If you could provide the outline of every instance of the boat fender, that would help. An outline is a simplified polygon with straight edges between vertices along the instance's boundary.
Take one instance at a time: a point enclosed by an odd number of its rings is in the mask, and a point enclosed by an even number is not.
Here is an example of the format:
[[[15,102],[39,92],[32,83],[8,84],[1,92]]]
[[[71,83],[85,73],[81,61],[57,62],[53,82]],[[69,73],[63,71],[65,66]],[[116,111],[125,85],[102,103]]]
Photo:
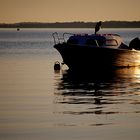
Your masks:
[[[54,64],[54,70],[60,70],[61,68],[61,66],[59,62],[57,60]]]

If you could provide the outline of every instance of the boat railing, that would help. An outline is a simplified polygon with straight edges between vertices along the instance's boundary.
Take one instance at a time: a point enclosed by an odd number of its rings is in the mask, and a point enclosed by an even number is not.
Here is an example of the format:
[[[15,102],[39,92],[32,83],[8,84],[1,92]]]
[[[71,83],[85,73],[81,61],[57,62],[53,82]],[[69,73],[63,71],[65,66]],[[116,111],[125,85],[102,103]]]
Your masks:
[[[52,35],[54,40],[54,44],[59,44],[65,42],[66,42],[69,37],[70,36],[75,34],[72,33],[65,33],[67,32],[63,33],[60,37],[59,34],[56,32],[55,31]]]
[[[52,35],[52,36],[54,40],[54,44],[60,43],[60,38],[58,33],[56,32],[55,31]]]

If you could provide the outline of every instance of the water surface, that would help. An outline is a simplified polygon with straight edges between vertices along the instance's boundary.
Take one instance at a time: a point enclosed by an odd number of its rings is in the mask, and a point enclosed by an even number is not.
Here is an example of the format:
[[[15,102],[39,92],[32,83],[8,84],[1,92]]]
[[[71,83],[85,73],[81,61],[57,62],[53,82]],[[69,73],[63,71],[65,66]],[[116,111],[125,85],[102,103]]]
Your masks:
[[[63,66],[61,71],[57,72],[54,72],[53,67],[55,61],[62,61],[62,59],[58,52],[53,47],[53,39],[51,35],[53,32],[57,31],[62,34],[64,32],[85,33],[92,33],[94,29],[22,29],[18,32],[14,29],[0,29],[0,139],[5,140],[71,140],[102,140],[106,139],[111,140],[138,140],[140,136],[140,68],[125,68],[107,72],[103,71],[90,73],[72,73],[68,71],[66,66]],[[120,34],[123,38],[125,43],[129,44],[130,40],[140,36],[140,29],[104,29],[100,32],[115,33]]]

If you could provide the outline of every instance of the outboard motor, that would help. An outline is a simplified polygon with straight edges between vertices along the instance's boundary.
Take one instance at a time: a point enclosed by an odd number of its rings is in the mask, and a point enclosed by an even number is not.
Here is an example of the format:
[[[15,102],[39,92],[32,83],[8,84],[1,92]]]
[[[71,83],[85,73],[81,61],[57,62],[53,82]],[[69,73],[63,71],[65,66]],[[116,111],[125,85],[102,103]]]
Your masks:
[[[140,50],[140,40],[137,36],[137,38],[135,38],[132,40],[131,41],[129,44],[129,48],[131,49]]]

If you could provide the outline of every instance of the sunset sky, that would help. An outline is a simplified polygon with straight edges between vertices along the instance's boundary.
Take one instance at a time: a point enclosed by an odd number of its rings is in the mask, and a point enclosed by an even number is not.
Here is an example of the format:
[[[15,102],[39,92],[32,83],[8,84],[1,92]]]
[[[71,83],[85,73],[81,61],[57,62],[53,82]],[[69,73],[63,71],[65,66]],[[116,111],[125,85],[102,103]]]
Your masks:
[[[0,0],[0,23],[5,23],[26,22],[62,22],[67,21],[65,22],[78,21],[86,21],[84,22],[92,21],[96,21],[103,20],[101,21],[119,20],[136,21],[140,21],[140,0]]]

